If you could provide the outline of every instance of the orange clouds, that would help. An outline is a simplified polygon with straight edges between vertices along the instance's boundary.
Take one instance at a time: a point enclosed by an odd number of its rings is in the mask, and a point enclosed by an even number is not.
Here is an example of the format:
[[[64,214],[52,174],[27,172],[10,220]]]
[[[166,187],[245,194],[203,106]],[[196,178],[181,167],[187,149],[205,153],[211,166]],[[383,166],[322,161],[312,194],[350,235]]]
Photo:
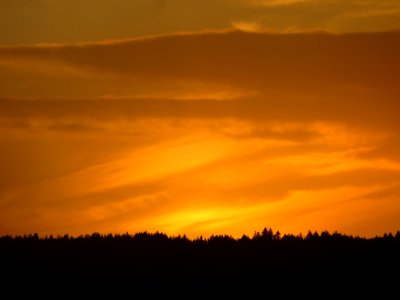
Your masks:
[[[46,73],[52,76],[62,74],[68,75],[66,70],[76,70],[76,77],[80,74],[83,79],[88,76],[92,77],[102,71],[101,77],[109,79],[113,76],[132,76],[130,83],[135,83],[134,78],[151,78],[168,81],[172,78],[181,80],[214,81],[227,84],[232,83],[261,88],[272,89],[274,84],[300,86],[306,83],[318,85],[323,84],[328,85],[331,80],[354,89],[368,89],[362,84],[372,84],[371,88],[378,87],[395,87],[394,83],[398,70],[397,54],[399,47],[399,32],[336,35],[321,33],[289,34],[256,34],[233,31],[233,32],[174,35],[126,41],[72,46],[1,47],[0,52],[1,63],[11,68],[13,61],[16,69],[22,62],[26,69],[41,67],[39,72]],[[20,67],[13,72],[24,72]],[[377,75],[384,74],[384,79]]]
[[[323,30],[335,32],[384,31],[399,29],[400,1],[384,0],[238,0],[169,0],[164,1],[142,0],[114,0],[56,0],[52,1],[38,0],[25,1],[3,0],[0,5],[0,18],[2,22],[0,28],[0,44],[72,43],[86,41],[129,38],[133,36],[143,36],[195,31],[207,29],[218,30],[230,28],[235,24],[246,30],[300,31]]]
[[[80,114],[85,116],[126,115],[133,117],[139,112],[140,116],[232,117],[236,116],[254,118],[272,117],[293,119],[316,118],[326,119],[367,120],[376,123],[396,121],[397,98],[399,91],[397,80],[400,68],[397,54],[400,50],[399,32],[370,34],[333,35],[320,33],[298,34],[255,34],[239,32],[176,35],[111,43],[76,46],[6,47],[0,48],[0,63],[3,76],[0,83],[3,98],[2,107],[4,114],[12,110],[15,115],[29,113],[45,115]],[[201,99],[203,95],[210,100],[213,95],[225,95],[222,99],[237,99],[226,103],[216,103],[209,101],[183,103],[173,100],[163,107],[163,98]],[[71,102],[67,98],[100,98],[109,98],[109,100],[82,100]],[[39,99],[30,101],[9,98],[33,98]],[[42,98],[66,98],[53,101]],[[130,100],[139,97],[147,101]],[[245,102],[237,98],[247,98]]]
[[[79,234],[93,231],[114,232],[145,230],[165,230],[172,234],[186,233],[192,236],[215,233],[248,234],[265,226],[271,226],[282,231],[339,230],[352,234],[369,235],[397,229],[400,224],[393,216],[399,211],[400,157],[398,153],[399,107],[400,34],[396,32],[348,34],[307,33],[284,34],[226,31],[179,34],[94,44],[0,47],[0,154],[3,160],[0,175],[0,234],[26,232]]]

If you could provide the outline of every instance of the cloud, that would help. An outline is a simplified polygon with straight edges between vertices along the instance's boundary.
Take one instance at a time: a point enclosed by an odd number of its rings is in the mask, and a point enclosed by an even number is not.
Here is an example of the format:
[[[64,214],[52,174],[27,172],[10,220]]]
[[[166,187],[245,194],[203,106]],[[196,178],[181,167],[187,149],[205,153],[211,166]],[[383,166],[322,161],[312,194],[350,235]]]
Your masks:
[[[230,229],[240,235],[240,222],[252,233],[265,219],[279,225],[318,222],[318,229],[336,224],[333,216],[356,211],[356,203],[375,192],[388,206],[386,213],[389,216],[394,205],[383,191],[399,183],[399,156],[397,155],[399,125],[400,32],[329,34],[324,32],[287,33],[224,31],[208,31],[74,45],[10,46],[0,47],[0,154],[4,161],[0,172],[1,229],[5,232],[20,233],[28,227],[44,233],[66,231],[77,234],[92,230],[118,231],[160,228],[182,234],[181,229],[194,232]],[[362,212],[374,207],[370,202],[357,204]],[[362,232],[371,234],[374,224]],[[24,219],[26,222],[17,224],[14,221]],[[378,212],[385,215],[385,207]]]
[[[238,20],[255,21],[262,27],[266,28],[285,31],[290,30],[324,30],[336,32],[354,32],[383,31],[399,29],[399,25],[400,5],[397,1],[392,1],[388,0],[384,1],[371,0],[367,1],[359,1],[355,0],[351,1],[337,0],[328,1],[314,0],[261,0],[247,1],[241,1],[244,6],[254,7],[259,11],[250,18],[240,19]]]
[[[261,27],[259,23],[253,21],[249,22],[244,21],[240,21],[238,22],[233,22],[232,25],[235,29],[247,32],[258,32],[263,31],[262,25]]]
[[[7,62],[14,61],[21,63],[35,61],[42,64],[59,64],[88,72],[137,77],[148,79],[211,80],[273,91],[274,86],[289,85],[293,87],[318,88],[329,87],[331,82],[339,86],[350,86],[363,88],[396,88],[395,81],[398,70],[397,52],[399,45],[399,32],[334,35],[325,33],[293,34],[261,34],[238,32],[227,32],[225,33],[212,33],[173,35],[127,41],[72,46],[6,47],[0,48],[0,59]]]
[[[238,120],[259,121],[313,122],[317,121],[332,122],[342,122],[355,126],[366,126],[372,128],[385,128],[389,132],[398,128],[398,121],[396,113],[397,103],[391,101],[376,103],[363,99],[351,99],[355,102],[349,102],[347,98],[340,100],[327,98],[318,102],[314,98],[308,99],[265,99],[261,97],[253,99],[241,99],[229,101],[201,100],[147,99],[116,99],[112,100],[96,99],[61,99],[49,100],[1,99],[0,106],[0,117],[2,126],[18,128],[35,126],[34,120],[42,120],[43,126],[50,129],[79,130],[95,129],[98,122],[106,122],[135,120],[157,118],[172,119],[170,118],[215,120],[233,118]],[[268,131],[258,131],[257,136],[274,134]],[[244,135],[238,134],[237,138]]]
[[[250,4],[260,6],[267,7],[284,6],[288,5],[292,5],[302,3],[311,3],[316,1],[310,0],[251,0],[249,1],[247,0],[247,3],[252,3]]]
[[[215,118],[228,117],[254,119],[279,119],[341,121],[382,126],[397,125],[398,98],[400,91],[397,80],[400,68],[398,57],[400,50],[400,33],[396,32],[335,35],[324,33],[283,34],[233,32],[172,35],[116,42],[70,46],[0,47],[0,61],[19,66],[12,70],[16,75],[14,82],[3,81],[4,88],[12,86],[13,98],[4,96],[0,104],[2,117],[15,116],[23,119],[31,114],[43,117],[85,116],[92,118],[184,117]],[[167,94],[178,95],[180,91],[196,90],[196,85],[198,90],[214,93],[220,88],[229,87],[233,90],[244,91],[243,95],[229,101],[215,101],[192,97],[182,101],[171,99]],[[39,76],[32,82],[31,72],[25,73],[22,67],[30,62],[37,68],[41,65],[50,66],[43,77]],[[143,89],[162,96],[139,99]],[[111,90],[117,90],[122,94],[113,99],[103,99]],[[59,76],[60,67],[75,71],[65,76]],[[31,82],[26,90],[17,88],[23,81]],[[47,94],[47,85],[51,91],[55,86],[52,97]],[[140,86],[140,93],[135,95],[135,86]],[[37,97],[37,100],[22,100],[28,97]],[[90,95],[89,99],[82,99],[82,95]]]
[[[396,132],[390,136],[381,143],[374,148],[373,150],[363,154],[363,157],[368,158],[383,158],[381,157],[389,158],[395,160],[399,160],[400,158],[400,154],[398,150],[400,146],[400,137]]]
[[[0,4],[0,18],[2,22],[0,29],[0,44],[70,43],[132,37],[133,36],[144,36],[196,31],[207,29],[219,30],[231,28],[231,24],[259,24],[259,27],[275,31],[300,30],[326,30],[336,32],[381,31],[399,29],[399,2],[388,0],[368,0],[364,1],[352,0],[269,0],[176,0],[167,2],[162,0],[120,0],[116,1],[102,0],[95,1],[90,0],[24,1],[3,0]]]

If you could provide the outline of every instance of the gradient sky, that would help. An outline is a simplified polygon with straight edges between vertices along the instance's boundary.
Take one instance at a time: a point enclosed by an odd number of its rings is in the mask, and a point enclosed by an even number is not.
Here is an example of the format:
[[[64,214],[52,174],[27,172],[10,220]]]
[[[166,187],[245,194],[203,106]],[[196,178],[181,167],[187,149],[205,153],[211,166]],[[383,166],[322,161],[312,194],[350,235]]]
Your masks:
[[[0,0],[0,235],[29,233],[78,235],[92,232],[115,233],[158,230],[171,234],[186,234],[191,237],[214,234],[250,235],[266,226],[287,233],[305,233],[309,230],[337,230],[347,234],[370,236],[400,229],[400,5],[400,1],[281,0]]]

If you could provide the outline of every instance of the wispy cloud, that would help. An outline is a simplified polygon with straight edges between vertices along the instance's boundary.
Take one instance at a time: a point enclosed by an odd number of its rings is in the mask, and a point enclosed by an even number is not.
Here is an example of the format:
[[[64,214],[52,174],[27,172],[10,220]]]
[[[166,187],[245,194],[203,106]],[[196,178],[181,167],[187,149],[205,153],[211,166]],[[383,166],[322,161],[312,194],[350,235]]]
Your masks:
[[[252,99],[247,106],[250,110],[256,104],[260,116],[272,108],[277,115],[292,113],[286,106],[294,106],[297,116],[317,114],[327,118],[334,118],[338,115],[346,119],[358,119],[365,114],[372,120],[385,112],[385,120],[390,119],[397,104],[396,99],[400,91],[396,80],[400,69],[397,54],[399,50],[399,32],[336,35],[321,33],[285,34],[230,32],[162,36],[153,38],[103,44],[90,44],[78,46],[0,47],[0,60],[8,65],[3,71],[4,78],[0,83],[4,97],[25,98],[29,97],[52,98],[106,98],[113,93],[115,98],[137,98],[146,93],[152,98],[165,98],[168,94],[184,99],[201,99],[202,95],[211,100],[213,95],[226,95],[221,99],[246,98]],[[202,103],[216,107],[215,114],[219,115],[218,106],[227,114],[246,114],[240,101],[216,104],[207,102],[182,104],[174,101],[174,113],[181,114],[197,112],[202,115]],[[91,101],[41,101],[50,109],[62,112],[66,109],[86,110]],[[134,116],[134,106],[141,107],[143,113],[160,110],[158,104],[151,99],[147,102],[103,101],[102,105],[114,106],[115,102],[125,105]],[[4,109],[22,110],[11,101],[3,101]],[[185,111],[185,105],[199,106]],[[246,111],[251,115],[257,115],[256,111]],[[41,74],[34,70],[41,66]],[[213,114],[209,109],[204,114]],[[168,109],[163,113],[168,114]]]
[[[299,30],[326,30],[336,32],[380,31],[392,30],[400,28],[399,1],[383,0],[325,0],[179,0],[170,1],[158,0],[120,0],[116,2],[111,0],[98,0],[95,5],[90,1],[67,0],[47,1],[38,0],[24,1],[3,0],[0,4],[0,18],[2,22],[0,29],[0,44],[69,43],[133,37],[196,31],[205,29],[220,30],[230,28],[234,24],[242,29],[254,31],[255,27],[278,31]]]
[[[393,200],[399,189],[387,190],[399,184],[398,117],[400,36],[398,32],[350,34],[245,32],[241,31],[203,32],[176,34],[126,40],[72,45],[11,46],[0,48],[0,154],[2,158],[0,177],[0,233],[23,233],[26,229],[48,233],[133,230],[168,230],[175,234],[186,231],[192,235],[223,231],[237,235],[251,233],[261,225],[300,230],[334,228],[352,232],[357,228],[359,234],[373,234],[374,226],[398,209]],[[357,209],[369,213],[370,225],[361,226],[369,216],[357,215],[350,221],[337,219],[338,215],[354,214]],[[378,198],[388,207],[380,207],[370,200]],[[385,223],[389,229],[397,222]]]

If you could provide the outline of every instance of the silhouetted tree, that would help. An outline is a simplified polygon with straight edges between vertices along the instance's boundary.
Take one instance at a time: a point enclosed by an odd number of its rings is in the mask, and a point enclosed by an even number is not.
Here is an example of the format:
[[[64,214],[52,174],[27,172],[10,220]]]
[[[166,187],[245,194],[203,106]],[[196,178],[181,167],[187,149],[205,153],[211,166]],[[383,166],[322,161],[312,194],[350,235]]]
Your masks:
[[[181,235],[170,237],[160,232],[150,233],[146,232],[117,234],[101,234],[97,232],[76,237],[66,235],[55,238],[51,236],[40,238],[38,234],[30,234],[22,236],[0,236],[0,272],[7,275],[2,278],[21,278],[20,274],[25,274],[26,282],[19,279],[18,284],[27,284],[27,282],[56,284],[58,280],[69,286],[93,284],[102,288],[104,283],[125,286],[159,288],[179,284],[183,285],[210,286],[229,284],[251,287],[267,282],[271,285],[283,279],[290,284],[290,278],[311,280],[315,281],[321,278],[359,278],[366,280],[383,278],[390,280],[389,274],[400,268],[400,231],[395,234],[388,233],[376,238],[369,239],[349,236],[336,232],[331,234],[327,231],[319,233],[309,231],[304,239],[302,235],[274,233],[272,229],[264,228],[261,233],[256,231],[252,238],[244,235],[238,239],[228,235],[213,235],[207,238],[201,236],[193,240]],[[9,274],[18,274],[13,277]]]
[[[273,240],[274,234],[272,229],[270,227],[269,229],[265,228],[264,228],[261,235],[261,239],[265,241],[269,241],[268,242]]]

